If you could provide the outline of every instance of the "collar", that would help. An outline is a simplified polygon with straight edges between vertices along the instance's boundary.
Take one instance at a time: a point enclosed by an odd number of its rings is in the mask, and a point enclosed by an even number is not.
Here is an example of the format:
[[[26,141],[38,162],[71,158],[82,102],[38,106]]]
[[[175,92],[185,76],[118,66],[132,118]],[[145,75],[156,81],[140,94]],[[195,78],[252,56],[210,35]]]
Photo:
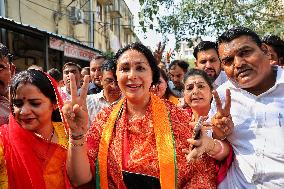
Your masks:
[[[107,102],[107,101],[104,95],[104,90],[102,90],[98,93],[94,95],[96,95],[98,99],[103,100]]]
[[[96,88],[101,89],[101,87],[100,87],[96,84],[92,82],[90,83],[89,84],[88,88],[91,89]]]
[[[279,67],[280,66],[276,66],[272,69],[276,69],[274,70],[278,73],[277,74],[275,85],[283,84],[284,82],[284,73],[283,68]]]
[[[106,99],[104,95],[104,90],[102,90],[102,91],[96,94],[97,98],[106,102],[110,104]],[[116,101],[115,101],[111,103],[111,105],[115,104],[124,97],[123,96],[121,93],[120,99],[119,97]]]

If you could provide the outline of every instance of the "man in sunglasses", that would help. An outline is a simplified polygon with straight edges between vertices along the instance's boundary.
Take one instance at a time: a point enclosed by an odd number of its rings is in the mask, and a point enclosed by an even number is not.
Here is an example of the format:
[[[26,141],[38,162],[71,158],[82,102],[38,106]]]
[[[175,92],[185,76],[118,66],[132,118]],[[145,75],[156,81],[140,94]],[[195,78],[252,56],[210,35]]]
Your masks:
[[[8,117],[10,112],[10,108],[9,104],[8,95],[9,93],[8,86],[10,82],[11,78],[15,71],[15,67],[12,63],[12,56],[9,52],[8,48],[4,45],[1,42],[0,45],[0,126],[4,124],[8,123]]]

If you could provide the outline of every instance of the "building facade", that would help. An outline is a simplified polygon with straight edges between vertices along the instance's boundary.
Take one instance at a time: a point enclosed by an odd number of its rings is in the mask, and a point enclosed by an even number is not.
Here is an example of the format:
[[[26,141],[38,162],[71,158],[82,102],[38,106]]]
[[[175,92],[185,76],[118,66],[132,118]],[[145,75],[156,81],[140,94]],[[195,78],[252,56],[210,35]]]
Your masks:
[[[46,69],[53,67],[61,68],[63,63],[67,61],[73,61],[77,62],[83,66],[87,66],[90,59],[97,54],[108,51],[116,52],[120,47],[134,41],[140,41],[134,33],[133,20],[133,16],[126,4],[123,0],[20,0],[0,0],[0,10],[1,22],[5,24],[0,26],[1,32],[0,41],[8,46],[11,51],[15,54],[15,62],[17,67],[21,70],[32,64],[36,64]],[[15,22],[15,27],[11,24]],[[26,32],[21,32],[26,29]]]

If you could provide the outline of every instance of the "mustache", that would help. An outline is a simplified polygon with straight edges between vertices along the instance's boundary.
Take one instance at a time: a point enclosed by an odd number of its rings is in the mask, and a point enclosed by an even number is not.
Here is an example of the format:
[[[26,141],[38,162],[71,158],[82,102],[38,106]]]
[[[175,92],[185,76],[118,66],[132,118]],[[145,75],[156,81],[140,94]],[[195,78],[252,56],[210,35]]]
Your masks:
[[[213,71],[216,73],[215,69],[211,68],[205,68],[204,71],[208,70]]]
[[[250,67],[246,65],[242,65],[241,67],[237,68],[237,75],[238,75],[243,72],[247,70],[251,70],[251,68]]]

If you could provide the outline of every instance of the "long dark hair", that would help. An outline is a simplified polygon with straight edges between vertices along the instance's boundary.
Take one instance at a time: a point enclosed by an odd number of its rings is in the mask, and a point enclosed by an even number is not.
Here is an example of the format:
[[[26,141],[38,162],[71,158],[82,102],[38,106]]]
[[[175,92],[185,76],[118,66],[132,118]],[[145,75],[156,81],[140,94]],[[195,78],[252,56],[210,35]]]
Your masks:
[[[168,84],[169,78],[167,76],[166,72],[164,70],[160,69],[159,68],[160,72],[160,76],[162,76],[162,77],[165,81],[167,85],[167,87],[164,95],[163,98],[168,99],[169,99],[169,98],[172,94],[174,96],[170,89]]]

